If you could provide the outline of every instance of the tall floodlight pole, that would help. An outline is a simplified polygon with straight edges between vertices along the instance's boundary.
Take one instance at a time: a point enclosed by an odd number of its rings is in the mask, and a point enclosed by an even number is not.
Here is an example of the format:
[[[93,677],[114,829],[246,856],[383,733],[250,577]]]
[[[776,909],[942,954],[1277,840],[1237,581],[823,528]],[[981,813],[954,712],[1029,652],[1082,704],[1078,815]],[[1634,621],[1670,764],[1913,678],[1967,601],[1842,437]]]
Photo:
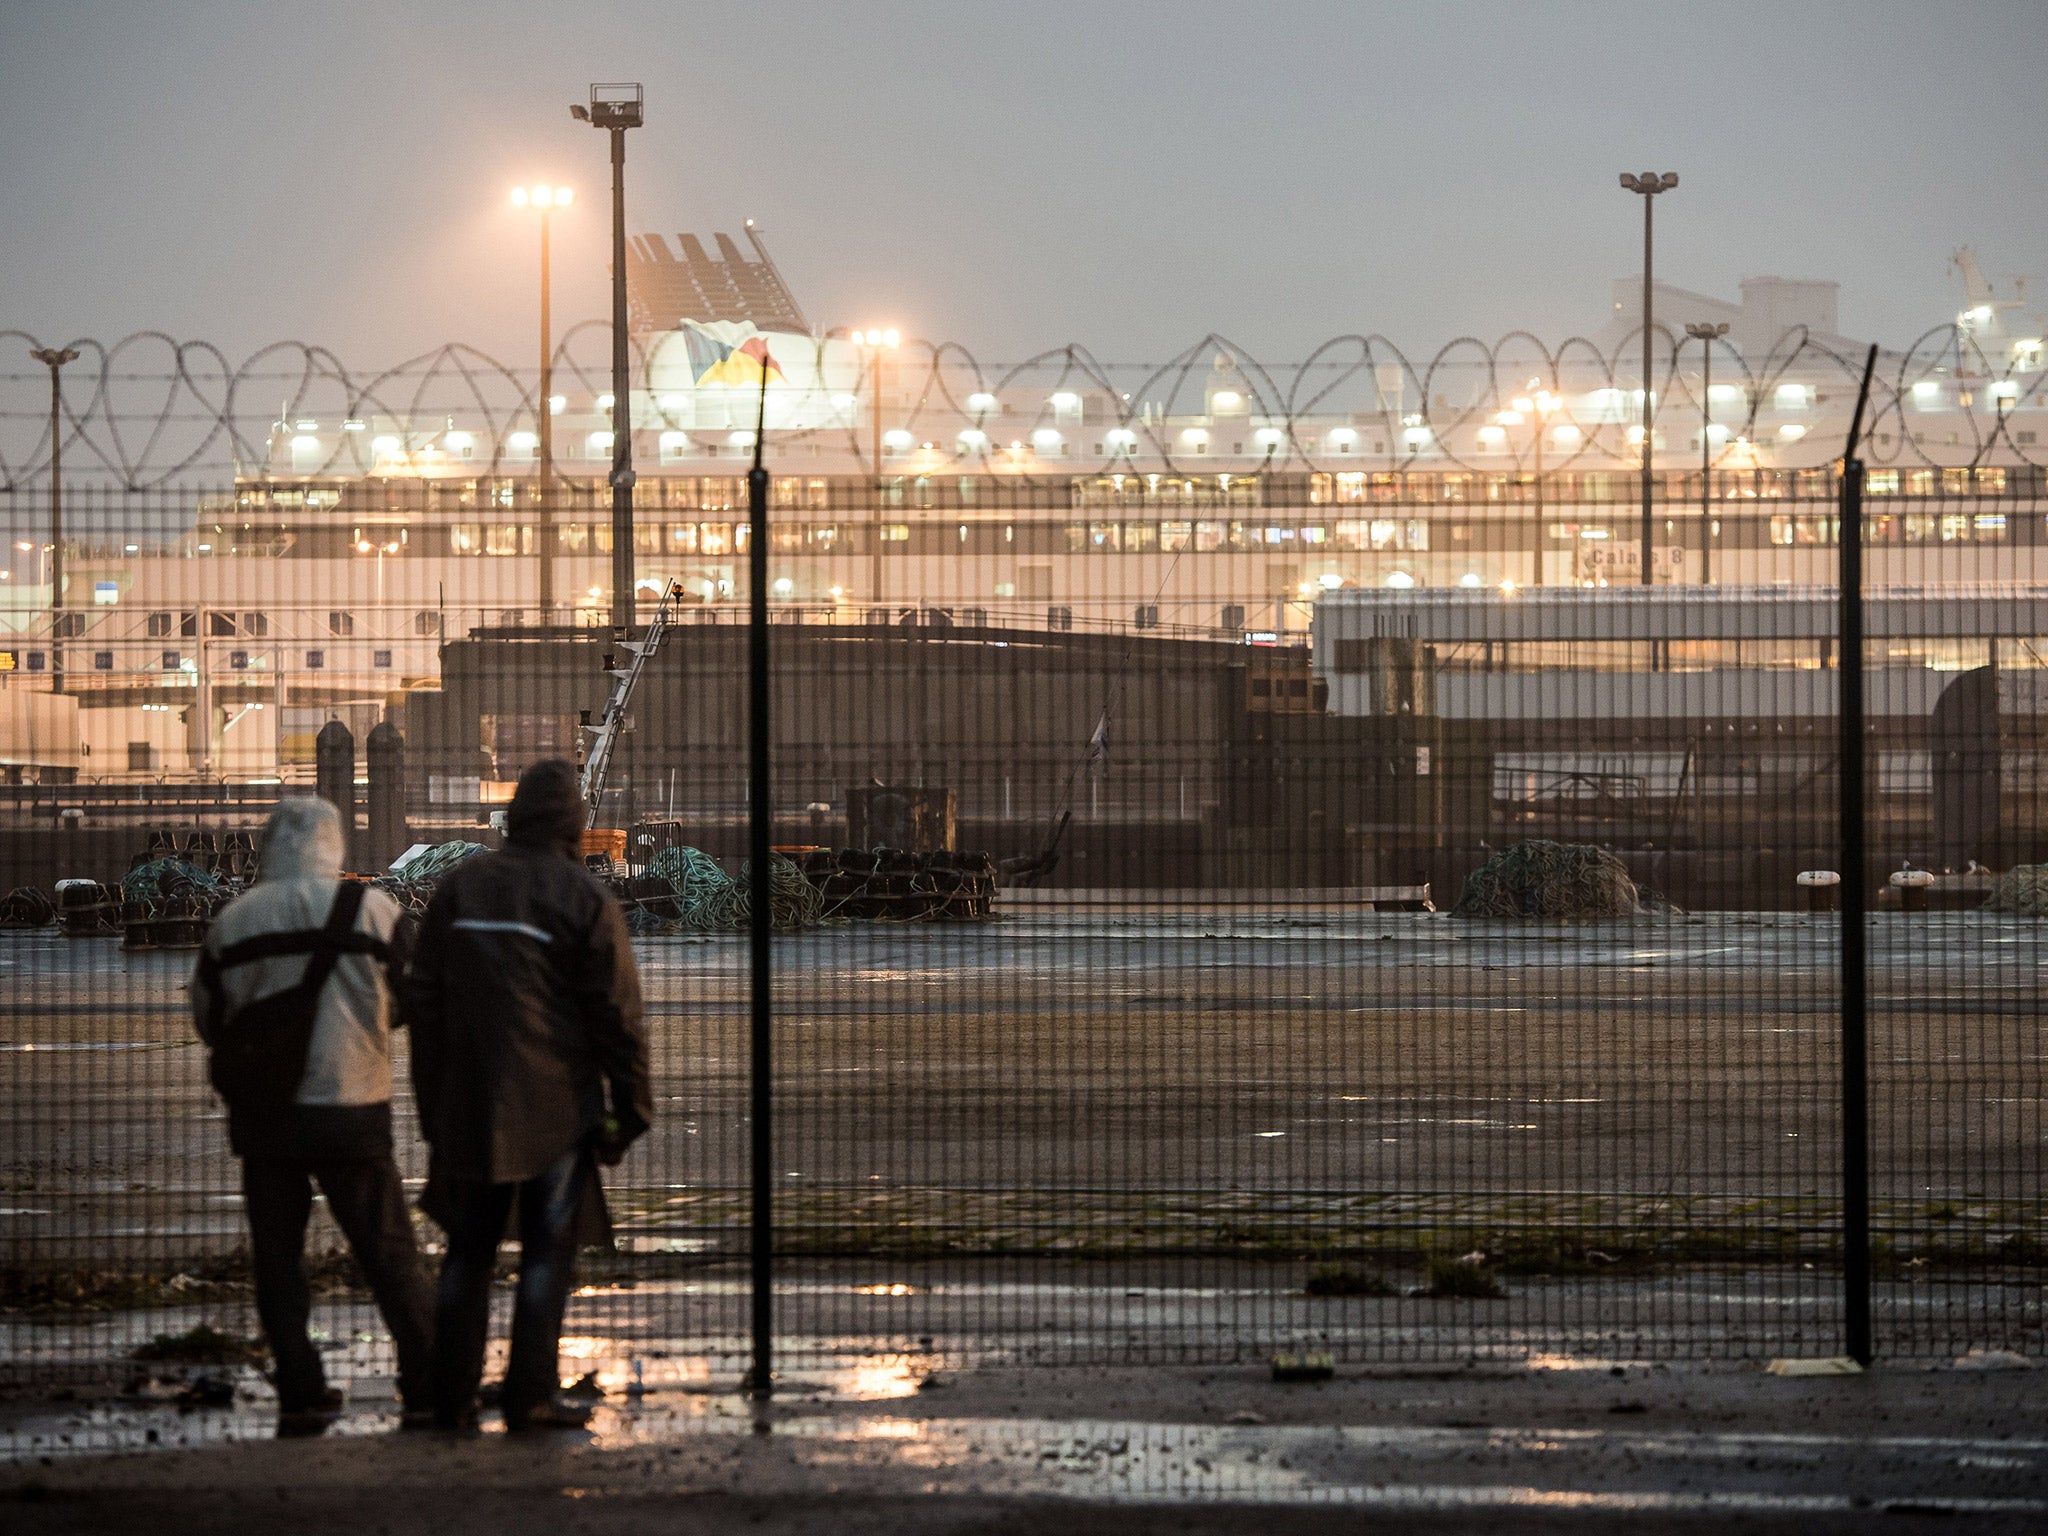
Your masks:
[[[1641,481],[1641,582],[1646,585],[1653,583],[1652,549],[1653,531],[1653,412],[1652,397],[1653,273],[1652,209],[1655,195],[1675,188],[1679,178],[1674,172],[1637,174],[1621,173],[1620,184],[1625,189],[1642,196],[1644,212],[1644,247],[1642,285],[1642,387],[1643,391]]]
[[[572,116],[610,133],[613,212],[612,293],[613,297],[612,538],[612,628],[623,635],[633,627],[635,604],[631,390],[628,362],[629,348],[624,201],[625,132],[644,122],[644,91],[638,83],[600,83],[591,85],[589,105],[571,105]]]
[[[61,449],[61,368],[81,355],[75,348],[32,349],[31,358],[49,367],[51,384],[50,426],[51,448],[50,473],[52,692],[64,692],[64,677],[62,640],[64,600]]]
[[[1543,462],[1544,440],[1550,417],[1560,402],[1559,397],[1540,387],[1538,379],[1531,379],[1530,394],[1514,398],[1512,405],[1514,410],[1535,423],[1533,442],[1534,453],[1535,523],[1533,585],[1544,585],[1545,497],[1543,479]]]
[[[530,188],[514,187],[510,197],[515,207],[530,207],[538,211],[540,223],[540,358],[537,415],[537,469],[538,521],[536,542],[538,555],[539,603],[542,626],[552,624],[554,603],[552,466],[551,321],[550,270],[550,216],[553,209],[569,207],[573,201],[573,189],[539,184]]]
[[[1728,333],[1728,323],[1692,322],[1686,328],[1687,337],[1701,340],[1703,348],[1702,419],[1702,475],[1700,536],[1702,558],[1701,581],[1703,585],[1711,582],[1712,500],[1711,487],[1711,359],[1713,342]]]
[[[900,343],[900,332],[894,327],[885,329],[853,330],[851,340],[868,352],[874,506],[871,533],[871,604],[881,606],[883,565],[882,534],[883,495],[882,356],[884,349],[895,349]]]

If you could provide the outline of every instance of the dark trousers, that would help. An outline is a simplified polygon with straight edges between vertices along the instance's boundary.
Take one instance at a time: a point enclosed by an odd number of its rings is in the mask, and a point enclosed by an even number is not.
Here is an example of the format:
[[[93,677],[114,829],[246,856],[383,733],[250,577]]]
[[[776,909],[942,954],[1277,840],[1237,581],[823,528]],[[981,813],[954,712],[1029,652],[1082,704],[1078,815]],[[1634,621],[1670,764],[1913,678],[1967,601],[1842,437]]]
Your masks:
[[[326,1390],[323,1365],[307,1333],[311,1299],[303,1263],[303,1247],[315,1180],[366,1277],[395,1344],[401,1393],[408,1406],[424,1406],[430,1361],[431,1291],[420,1265],[400,1175],[388,1151],[378,1156],[343,1159],[247,1158],[242,1165],[245,1206],[252,1236],[252,1265],[258,1313],[274,1359],[280,1411],[311,1408]]]
[[[447,1183],[447,1247],[439,1282],[435,1320],[433,1407],[440,1422],[453,1425],[474,1411],[489,1330],[489,1303],[497,1250],[516,1198],[521,1246],[521,1259],[502,1402],[507,1421],[515,1421],[559,1390],[559,1337],[572,1278],[577,1210],[592,1166],[589,1149],[579,1147],[563,1155],[536,1177],[517,1184]]]

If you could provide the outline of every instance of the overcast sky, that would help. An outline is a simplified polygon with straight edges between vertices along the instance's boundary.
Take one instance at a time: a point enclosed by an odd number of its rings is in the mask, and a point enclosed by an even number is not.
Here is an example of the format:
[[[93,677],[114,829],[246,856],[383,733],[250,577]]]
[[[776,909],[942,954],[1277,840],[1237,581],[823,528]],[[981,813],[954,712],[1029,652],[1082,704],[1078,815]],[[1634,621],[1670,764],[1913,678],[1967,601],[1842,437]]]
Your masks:
[[[1730,298],[1740,277],[1766,273],[1839,279],[1845,332],[1901,344],[1960,307],[1950,250],[1972,243],[1992,276],[2048,270],[2048,200],[2041,138],[2048,4],[1885,0],[1856,3],[1237,3],[666,3],[5,0],[0,6],[0,327],[109,340],[141,328],[215,341],[235,360],[273,339],[318,341],[360,368],[461,339],[518,362],[532,349],[537,239],[506,193],[515,180],[568,180],[582,196],[557,226],[557,324],[606,313],[606,139],[567,114],[593,79],[645,82],[648,124],[629,138],[629,228],[710,233],[755,217],[815,325],[891,323],[1004,362],[1073,340],[1111,361],[1158,360],[1217,330],[1266,360],[1288,361],[1336,333],[1376,330],[1413,349],[1524,327],[1553,340],[1603,322],[1611,279],[1639,269],[1640,203],[1615,185],[1620,169],[1677,170],[1683,185],[1658,203],[1659,278]]]

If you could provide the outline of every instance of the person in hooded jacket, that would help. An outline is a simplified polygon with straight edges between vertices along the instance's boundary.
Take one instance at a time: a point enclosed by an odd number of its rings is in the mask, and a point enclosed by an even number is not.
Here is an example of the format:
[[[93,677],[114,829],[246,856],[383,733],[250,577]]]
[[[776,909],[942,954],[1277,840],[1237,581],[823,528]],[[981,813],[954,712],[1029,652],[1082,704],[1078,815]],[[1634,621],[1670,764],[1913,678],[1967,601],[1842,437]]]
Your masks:
[[[390,976],[400,965],[399,908],[389,894],[341,880],[345,841],[338,813],[322,798],[298,797],[282,800],[262,832],[256,882],[222,910],[209,928],[189,989],[197,1033],[210,1049],[210,1075],[228,1104],[230,1145],[241,1158],[257,1311],[274,1359],[280,1435],[317,1434],[339,1414],[345,1397],[326,1383],[320,1355],[307,1335],[310,1295],[301,1257],[315,1181],[363,1270],[395,1343],[406,1423],[422,1423],[427,1412],[432,1291],[421,1268],[392,1142],[390,1036],[394,1010]]]
[[[448,1233],[436,1307],[433,1377],[435,1423],[462,1431],[473,1426],[489,1323],[489,1295],[497,1248],[515,1209],[522,1254],[501,1407],[508,1428],[573,1427],[587,1423],[589,1409],[559,1397],[559,1338],[578,1239],[609,1239],[595,1165],[615,1165],[651,1120],[648,1054],[637,971],[620,905],[582,863],[580,845],[586,817],[575,768],[566,760],[550,758],[525,770],[507,811],[507,846],[466,860],[439,882],[403,989],[422,1132],[432,1148],[427,1208]]]

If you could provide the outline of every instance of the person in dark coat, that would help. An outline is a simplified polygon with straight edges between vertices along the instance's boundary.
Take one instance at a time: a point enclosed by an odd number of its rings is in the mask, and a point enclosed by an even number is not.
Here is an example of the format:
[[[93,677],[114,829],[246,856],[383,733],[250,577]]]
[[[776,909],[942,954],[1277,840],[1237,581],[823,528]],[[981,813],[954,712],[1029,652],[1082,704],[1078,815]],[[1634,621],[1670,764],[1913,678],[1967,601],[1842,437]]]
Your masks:
[[[622,910],[580,859],[585,810],[572,764],[550,758],[522,774],[508,811],[506,848],[465,860],[441,881],[427,912],[403,991],[421,1130],[431,1149],[428,1209],[448,1234],[435,1314],[433,1406],[437,1426],[464,1430],[473,1424],[489,1324],[489,1296],[497,1247],[516,1208],[522,1256],[502,1405],[507,1428],[581,1426],[589,1410],[559,1398],[559,1336],[572,1277],[579,1210],[603,1212],[595,1164],[615,1165],[652,1119],[648,1055],[638,975]]]
[[[371,1286],[393,1338],[408,1425],[425,1422],[433,1292],[421,1268],[392,1141],[389,1036],[394,1010],[389,975],[401,965],[400,909],[388,893],[342,882],[343,828],[332,804],[309,796],[282,800],[264,827],[256,882],[211,923],[189,988],[196,1029],[210,1050],[209,1073],[228,1105],[230,1145],[241,1158],[257,1310],[274,1359],[280,1435],[317,1434],[341,1412],[344,1394],[327,1386],[319,1353],[308,1336],[310,1294],[301,1256],[316,1181]]]

